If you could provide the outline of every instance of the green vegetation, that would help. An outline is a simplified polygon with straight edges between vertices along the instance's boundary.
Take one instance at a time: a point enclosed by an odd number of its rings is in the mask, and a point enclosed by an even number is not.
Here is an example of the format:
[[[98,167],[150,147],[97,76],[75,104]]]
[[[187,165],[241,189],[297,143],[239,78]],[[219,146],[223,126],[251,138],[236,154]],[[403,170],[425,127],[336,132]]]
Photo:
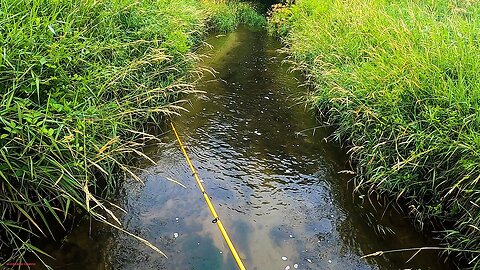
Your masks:
[[[262,20],[249,5],[233,2],[225,3],[203,2],[192,0],[150,0],[142,1],[120,0],[81,0],[0,0],[0,207],[2,216],[0,220],[0,268],[6,262],[20,260],[25,252],[42,253],[32,243],[32,237],[50,236],[55,239],[55,228],[64,227],[74,214],[80,212],[87,213],[100,220],[119,227],[118,222],[111,211],[114,207],[105,200],[115,189],[122,175],[135,177],[128,162],[134,157],[142,157],[141,148],[145,142],[155,138],[147,133],[153,126],[161,123],[164,118],[179,111],[179,98],[194,91],[193,87],[187,84],[192,66],[198,56],[193,51],[208,30],[231,31],[240,21],[257,26]],[[228,21],[228,28],[223,21]]]
[[[210,23],[217,31],[224,32],[230,32],[234,30],[240,22],[251,27],[257,28],[266,27],[266,20],[264,16],[260,16],[250,4],[240,2],[232,4],[228,4],[220,5],[213,2],[204,2],[210,13]]]
[[[268,27],[283,39],[292,58],[308,75],[315,88],[309,99],[319,111],[324,113],[329,122],[336,125],[335,139],[349,142],[351,152],[358,165],[358,174],[355,179],[357,188],[383,194],[402,201],[421,228],[431,229],[430,223],[442,225],[444,242],[450,251],[455,248],[467,251],[453,253],[468,267],[480,269],[480,130],[480,6],[479,1],[457,0],[418,1],[356,0],[347,1],[335,0],[298,0],[295,5],[275,7]]]

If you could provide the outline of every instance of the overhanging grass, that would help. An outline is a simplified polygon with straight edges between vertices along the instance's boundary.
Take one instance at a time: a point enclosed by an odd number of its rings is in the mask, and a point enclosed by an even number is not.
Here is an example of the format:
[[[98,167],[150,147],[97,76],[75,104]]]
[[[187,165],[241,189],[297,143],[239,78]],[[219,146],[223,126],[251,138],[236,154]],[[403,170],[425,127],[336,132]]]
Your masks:
[[[224,7],[235,7],[235,12],[228,15],[235,17],[235,25],[241,22],[252,22],[242,15],[253,11],[247,4],[202,2],[194,0],[153,0],[141,1],[119,0],[81,0],[0,0],[0,214],[0,266],[9,261],[19,260],[25,252],[40,252],[32,243],[32,237],[55,236],[54,227],[63,227],[75,212],[85,212],[102,221],[120,225],[110,210],[112,206],[104,200],[115,188],[122,175],[135,177],[128,165],[129,156],[144,156],[140,151],[143,144],[154,137],[146,133],[148,127],[160,123],[166,116],[181,111],[179,98],[195,91],[188,83],[189,72],[197,57],[192,51],[208,30],[229,30],[213,20]]]
[[[444,241],[451,247],[468,251],[455,254],[469,267],[479,269],[480,229],[480,47],[478,30],[480,26],[480,3],[476,1],[417,1],[355,0],[351,1],[329,0],[323,1],[299,0],[296,5],[276,8],[270,21],[270,29],[280,35],[285,42],[294,61],[307,71],[315,87],[315,92],[309,97],[312,104],[327,116],[329,123],[337,125],[335,138],[349,142],[354,159],[358,162],[358,175],[355,179],[357,188],[364,188],[403,200],[418,225],[423,228],[430,220],[444,225]]]

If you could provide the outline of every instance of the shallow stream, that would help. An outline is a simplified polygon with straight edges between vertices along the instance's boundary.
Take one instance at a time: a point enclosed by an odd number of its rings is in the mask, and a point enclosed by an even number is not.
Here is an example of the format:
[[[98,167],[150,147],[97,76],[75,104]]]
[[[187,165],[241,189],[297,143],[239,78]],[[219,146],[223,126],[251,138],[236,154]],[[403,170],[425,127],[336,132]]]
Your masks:
[[[407,263],[412,253],[398,253],[367,259],[360,258],[375,251],[432,245],[410,225],[407,218],[394,210],[362,204],[362,198],[354,197],[349,182],[351,175],[338,172],[351,170],[345,151],[336,144],[326,141],[332,130],[320,127],[312,112],[305,109],[299,99],[308,89],[300,87],[301,77],[291,72],[278,50],[282,46],[264,33],[241,28],[234,33],[220,36],[212,36],[206,41],[214,47],[203,51],[211,56],[201,65],[213,68],[218,73],[204,77],[197,89],[207,92],[187,105],[190,112],[174,119],[177,128],[216,208],[247,268],[260,270],[281,269],[355,269],[449,269],[439,262],[435,253],[423,251]],[[125,182],[118,201],[129,212],[123,218],[124,225],[128,230],[145,238],[157,246],[168,255],[166,259],[129,236],[96,225],[89,237],[90,223],[84,222],[69,235],[62,247],[45,246],[57,259],[52,263],[55,269],[236,269],[236,265],[216,225],[212,223],[212,218],[171,131],[162,135],[162,144],[147,149],[147,153],[158,165],[146,167],[139,175],[144,184],[131,180]],[[181,182],[184,187],[170,180]]]

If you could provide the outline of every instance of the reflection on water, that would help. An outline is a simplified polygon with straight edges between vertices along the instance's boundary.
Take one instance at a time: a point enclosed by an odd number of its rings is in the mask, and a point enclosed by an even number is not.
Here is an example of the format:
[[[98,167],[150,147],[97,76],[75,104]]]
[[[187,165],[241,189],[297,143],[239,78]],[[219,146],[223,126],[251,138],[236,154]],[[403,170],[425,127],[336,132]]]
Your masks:
[[[297,103],[299,95],[307,89],[297,87],[299,83],[286,65],[282,65],[281,55],[275,50],[281,46],[263,33],[255,33],[243,28],[226,36],[209,38],[209,42],[215,49],[207,52],[213,55],[204,63],[218,71],[216,78],[208,77],[198,87],[206,92],[205,96],[192,102],[189,113],[175,119],[176,126],[222,220],[248,269],[387,269],[447,269],[436,261],[435,253],[422,253],[409,262],[405,263],[412,254],[397,254],[366,260],[360,256],[379,250],[427,245],[402,216],[392,210],[378,209],[355,204],[347,184],[349,178],[337,172],[349,169],[346,156],[338,146],[322,140],[331,132],[326,129],[310,129],[318,125],[313,116]],[[163,144],[146,150],[158,164],[147,168],[140,176],[146,183],[126,182],[119,200],[128,212],[123,218],[124,227],[161,248],[170,258],[165,259],[134,239],[118,232],[107,233],[105,228],[88,238],[88,226],[87,222],[75,230],[63,247],[53,252],[57,259],[57,269],[175,269],[236,269],[236,265],[206,206],[173,135],[169,133],[162,138]],[[180,181],[185,187],[168,180]]]

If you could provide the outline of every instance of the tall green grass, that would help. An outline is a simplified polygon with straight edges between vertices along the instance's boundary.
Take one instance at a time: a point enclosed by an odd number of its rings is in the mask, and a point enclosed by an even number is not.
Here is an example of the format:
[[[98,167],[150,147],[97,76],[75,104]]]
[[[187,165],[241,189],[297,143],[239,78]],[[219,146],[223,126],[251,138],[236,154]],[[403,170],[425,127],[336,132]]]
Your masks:
[[[335,138],[349,143],[351,152],[358,165],[358,174],[355,180],[356,188],[380,193],[401,201],[406,206],[420,228],[442,230],[442,237],[448,247],[467,250],[451,254],[459,258],[466,267],[480,269],[480,45],[480,2],[464,0],[407,1],[365,0],[337,1],[298,0],[294,6],[275,6],[269,28],[283,39],[292,58],[302,69],[306,70],[316,90],[308,96],[312,104],[336,127]]]
[[[234,1],[217,0],[215,1],[203,1],[204,5],[209,13],[209,23],[217,32],[230,32],[236,29],[237,26],[241,23],[256,29],[260,29],[266,27],[266,18],[262,16],[253,8],[251,4],[247,3]]]
[[[215,21],[221,10],[234,6],[235,12],[227,15],[235,18],[235,24],[248,21],[244,16],[254,10],[245,4],[202,2],[194,0],[148,0],[142,1],[120,0],[21,0],[0,0],[0,221],[0,268],[5,262],[20,260],[26,252],[42,253],[31,241],[37,237],[56,237],[56,228],[65,226],[75,213],[84,212],[115,227],[122,227],[112,212],[113,206],[106,200],[124,176],[135,177],[129,161],[133,157],[145,157],[140,151],[145,142],[156,138],[148,133],[152,125],[160,124],[167,117],[180,111],[181,97],[194,92],[194,88],[189,84],[192,65],[198,57],[193,51],[199,44],[206,32],[210,30],[226,31],[221,23]]]

